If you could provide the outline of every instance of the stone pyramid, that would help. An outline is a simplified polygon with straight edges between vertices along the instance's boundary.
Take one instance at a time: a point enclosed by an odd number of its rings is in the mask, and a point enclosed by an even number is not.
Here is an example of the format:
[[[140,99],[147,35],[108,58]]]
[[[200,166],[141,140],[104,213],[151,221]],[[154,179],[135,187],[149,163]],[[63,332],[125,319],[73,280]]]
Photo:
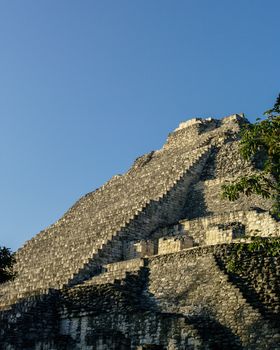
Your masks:
[[[236,114],[219,120],[197,118],[183,123],[169,135],[167,141],[161,149],[137,158],[127,173],[115,176],[101,187],[83,197],[69,209],[61,219],[29,240],[16,253],[16,264],[17,278],[0,286],[0,306],[2,310],[2,321],[7,325],[18,315],[17,326],[3,326],[3,335],[10,334],[8,329],[13,328],[20,336],[11,335],[6,337],[4,349],[58,349],[63,348],[76,349],[139,349],[146,342],[142,339],[125,341],[130,336],[118,329],[113,341],[106,341],[104,328],[100,339],[86,345],[80,340],[69,340],[74,333],[78,337],[77,330],[59,331],[64,314],[56,304],[62,294],[63,302],[72,303],[79,291],[90,291],[118,284],[125,285],[128,277],[143,280],[148,277],[139,277],[147,267],[150,257],[173,256],[180,261],[179,254],[203,254],[203,248],[208,252],[240,241],[259,232],[264,237],[280,235],[279,225],[269,213],[271,203],[258,197],[241,197],[237,202],[229,202],[221,199],[221,185],[242,175],[258,171],[256,164],[246,162],[240,157],[238,149],[240,127],[248,121],[241,115]],[[30,346],[26,345],[26,334],[30,334],[33,321],[26,321],[26,315],[40,316],[48,326],[44,328],[39,321],[41,340],[31,336]],[[162,340],[166,349],[196,348],[195,342],[199,343],[201,338],[191,325],[187,331],[190,341],[188,346],[167,347],[168,339]],[[169,277],[155,274],[149,292],[157,296],[156,283]],[[155,310],[149,297],[148,311],[154,310],[153,321],[156,326],[166,321],[157,320],[159,309]],[[95,308],[107,298],[98,299],[95,293],[87,307]],[[164,310],[176,314],[176,324],[185,321],[179,317],[180,310],[168,307]],[[46,311],[46,305],[51,305],[51,312],[55,314],[56,322],[48,321],[50,316]],[[148,345],[161,346],[159,334],[157,339],[150,339]],[[85,305],[74,305],[80,314]],[[213,269],[217,268],[212,259],[209,264]],[[56,334],[56,341],[50,334]],[[135,284],[140,291],[139,283]],[[179,329],[184,332],[184,326]],[[123,343],[118,340],[124,338]]]

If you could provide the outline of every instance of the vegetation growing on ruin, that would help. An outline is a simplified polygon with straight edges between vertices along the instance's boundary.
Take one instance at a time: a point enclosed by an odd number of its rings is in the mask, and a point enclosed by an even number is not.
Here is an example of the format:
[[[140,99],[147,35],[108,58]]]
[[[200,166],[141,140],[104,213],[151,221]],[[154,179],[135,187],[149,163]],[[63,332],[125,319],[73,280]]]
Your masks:
[[[222,188],[223,191],[222,196],[232,201],[237,200],[242,193],[248,196],[255,194],[262,196],[264,198],[269,198],[273,200],[272,212],[280,219],[280,93],[273,108],[264,113],[266,119],[262,120],[258,119],[255,124],[246,124],[241,131],[240,153],[243,158],[248,161],[254,161],[258,157],[263,160],[260,165],[260,172],[248,176],[244,176],[232,183],[223,185]]]
[[[233,247],[231,253],[227,262],[226,267],[228,272],[238,273],[242,273],[244,262],[244,256],[246,256],[248,252],[253,253],[260,252],[258,253],[265,252],[269,256],[276,256],[280,254],[280,237],[251,237],[252,242],[248,243],[236,243]]]
[[[0,245],[0,283],[3,283],[14,278],[14,272],[12,271],[12,267],[15,262],[15,258],[10,249],[5,247],[1,247]]]

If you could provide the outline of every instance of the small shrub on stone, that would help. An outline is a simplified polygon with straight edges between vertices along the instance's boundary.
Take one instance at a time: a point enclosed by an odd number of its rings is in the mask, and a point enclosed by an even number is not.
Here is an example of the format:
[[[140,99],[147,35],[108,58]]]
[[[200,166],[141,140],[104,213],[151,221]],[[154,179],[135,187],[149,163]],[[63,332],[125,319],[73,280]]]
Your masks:
[[[272,256],[279,256],[280,252],[280,237],[251,237],[252,242],[248,243],[239,243],[235,244],[227,263],[226,266],[228,272],[237,273],[242,273],[243,267],[242,260],[243,262],[243,256],[246,256],[247,251],[251,253],[258,252],[263,252],[267,255]]]
[[[15,258],[10,249],[5,247],[1,247],[0,245],[0,283],[3,283],[9,280],[13,279],[13,278],[15,275],[13,271],[12,272],[12,267],[15,262]]]
[[[241,132],[240,149],[240,153],[243,158],[248,161],[253,161],[260,156],[262,159],[260,170],[257,174],[253,174],[249,176],[243,176],[236,181],[222,186],[222,197],[233,201],[237,200],[242,193],[249,197],[252,194],[256,194],[265,198],[271,198],[273,202],[273,206],[271,212],[280,219],[280,93],[274,107],[264,113],[266,119],[262,120],[258,118],[255,124],[245,124]]]

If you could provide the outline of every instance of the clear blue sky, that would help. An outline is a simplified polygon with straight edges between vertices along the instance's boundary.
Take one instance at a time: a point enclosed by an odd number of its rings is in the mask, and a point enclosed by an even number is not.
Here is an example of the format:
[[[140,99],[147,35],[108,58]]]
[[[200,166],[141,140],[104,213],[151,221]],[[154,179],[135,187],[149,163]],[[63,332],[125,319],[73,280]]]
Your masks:
[[[272,105],[279,91],[280,71],[279,20],[280,0],[168,0],[23,0],[0,0],[0,155],[1,159],[0,190],[1,195],[0,244],[16,249],[42,229],[54,222],[82,195],[95,189],[115,174],[125,172],[136,157],[151,150],[160,148],[169,133],[182,121],[198,116],[219,118],[233,113],[244,112],[251,121]]]

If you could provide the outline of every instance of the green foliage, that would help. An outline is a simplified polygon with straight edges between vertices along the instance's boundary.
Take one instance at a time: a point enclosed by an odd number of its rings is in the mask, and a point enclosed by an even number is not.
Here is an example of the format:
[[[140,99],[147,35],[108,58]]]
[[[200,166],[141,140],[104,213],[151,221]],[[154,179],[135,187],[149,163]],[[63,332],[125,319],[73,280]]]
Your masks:
[[[14,276],[14,274],[12,270],[12,267],[15,262],[15,260],[14,256],[11,252],[9,248],[4,247],[0,247],[0,283],[3,283],[13,278]]]
[[[242,193],[248,196],[255,194],[262,196],[264,198],[271,198],[274,204],[272,210],[280,219],[280,93],[274,107],[264,113],[266,119],[263,120],[257,119],[257,123],[245,125],[241,131],[240,153],[243,158],[248,161],[252,161],[258,156],[263,159],[260,172],[249,176],[244,176],[233,183],[227,184],[222,186],[222,197],[232,201],[237,200]]]
[[[248,252],[252,253],[257,252],[265,252],[266,255],[271,256],[276,256],[280,254],[280,237],[252,237],[252,242],[248,243],[235,243],[226,266],[228,272],[238,273],[242,273],[243,267],[242,261],[242,257]]]

